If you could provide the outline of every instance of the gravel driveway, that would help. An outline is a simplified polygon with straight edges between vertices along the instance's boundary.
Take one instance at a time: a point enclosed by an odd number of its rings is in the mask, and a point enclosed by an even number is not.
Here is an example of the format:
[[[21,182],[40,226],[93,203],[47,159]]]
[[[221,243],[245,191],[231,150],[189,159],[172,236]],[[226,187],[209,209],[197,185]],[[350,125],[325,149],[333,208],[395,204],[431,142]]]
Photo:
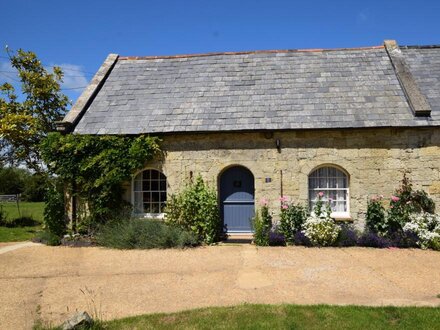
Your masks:
[[[0,254],[0,329],[30,329],[37,318],[56,325],[77,310],[86,310],[104,319],[117,318],[145,313],[170,312],[208,306],[231,305],[243,303],[346,304],[373,305],[440,305],[440,253],[431,251],[390,249],[277,247],[259,248],[249,245],[222,245],[185,250],[122,251],[99,248],[78,248],[35,246],[25,246],[15,250]]]

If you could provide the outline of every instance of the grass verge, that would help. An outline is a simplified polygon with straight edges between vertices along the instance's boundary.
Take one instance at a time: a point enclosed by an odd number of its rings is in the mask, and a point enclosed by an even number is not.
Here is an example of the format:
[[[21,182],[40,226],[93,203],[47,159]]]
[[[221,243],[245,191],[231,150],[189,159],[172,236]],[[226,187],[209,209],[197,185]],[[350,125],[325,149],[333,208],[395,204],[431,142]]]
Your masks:
[[[256,305],[246,304],[232,307],[214,307],[167,314],[152,314],[126,318],[112,321],[99,322],[91,329],[320,329],[360,329],[364,330],[373,329],[437,329],[440,321],[440,308],[428,307],[374,307],[313,305],[309,306],[289,305]]]
[[[24,241],[32,239],[41,229],[41,224],[43,220],[44,202],[31,203],[33,202],[20,202],[20,214],[19,214],[16,203],[1,203],[2,208],[8,220],[16,219],[20,217],[28,217],[37,221],[37,225],[33,226],[13,227],[6,227],[0,226],[0,242],[7,242]]]
[[[372,307],[350,306],[329,306],[325,305],[309,306],[287,305],[247,305],[201,309],[172,314],[154,314],[122,319],[103,323],[107,329],[168,329],[172,328],[187,329],[193,328],[204,329],[326,329],[437,329],[440,319],[440,308],[414,307]]]

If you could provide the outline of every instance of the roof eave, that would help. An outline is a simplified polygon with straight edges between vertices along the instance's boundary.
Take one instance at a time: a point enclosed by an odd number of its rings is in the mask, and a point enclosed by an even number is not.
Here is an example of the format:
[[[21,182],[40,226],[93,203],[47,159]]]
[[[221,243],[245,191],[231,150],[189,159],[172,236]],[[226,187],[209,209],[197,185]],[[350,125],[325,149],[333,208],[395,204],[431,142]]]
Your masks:
[[[68,133],[74,130],[75,127],[80,120],[87,109],[103,85],[117,61],[119,56],[118,54],[109,54],[89,84],[64,118],[63,120],[56,123],[57,131],[64,133]]]

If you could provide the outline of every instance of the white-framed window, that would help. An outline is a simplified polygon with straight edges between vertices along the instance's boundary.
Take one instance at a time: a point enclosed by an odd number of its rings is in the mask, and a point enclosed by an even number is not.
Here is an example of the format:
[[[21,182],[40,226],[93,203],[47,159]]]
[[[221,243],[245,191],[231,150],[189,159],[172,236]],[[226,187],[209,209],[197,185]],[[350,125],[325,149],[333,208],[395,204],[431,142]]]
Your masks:
[[[166,176],[158,170],[152,169],[146,169],[136,175],[133,180],[133,199],[134,213],[140,215],[145,215],[155,217],[162,215],[166,204],[167,194],[167,187]]]
[[[330,202],[332,210],[331,216],[335,218],[349,218],[349,179],[346,173],[336,167],[330,166],[323,166],[313,171],[309,176],[309,207],[311,212],[319,198],[319,194],[322,193],[322,197],[321,200],[325,202]]]

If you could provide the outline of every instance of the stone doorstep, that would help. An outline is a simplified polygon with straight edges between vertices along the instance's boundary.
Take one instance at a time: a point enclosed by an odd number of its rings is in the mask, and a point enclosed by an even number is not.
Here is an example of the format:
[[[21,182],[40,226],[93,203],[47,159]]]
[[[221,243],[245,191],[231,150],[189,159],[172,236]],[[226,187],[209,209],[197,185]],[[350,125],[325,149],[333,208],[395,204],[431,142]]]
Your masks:
[[[226,239],[222,242],[225,243],[235,243],[248,244],[252,243],[253,239],[253,233],[230,233],[232,234],[227,234]]]

